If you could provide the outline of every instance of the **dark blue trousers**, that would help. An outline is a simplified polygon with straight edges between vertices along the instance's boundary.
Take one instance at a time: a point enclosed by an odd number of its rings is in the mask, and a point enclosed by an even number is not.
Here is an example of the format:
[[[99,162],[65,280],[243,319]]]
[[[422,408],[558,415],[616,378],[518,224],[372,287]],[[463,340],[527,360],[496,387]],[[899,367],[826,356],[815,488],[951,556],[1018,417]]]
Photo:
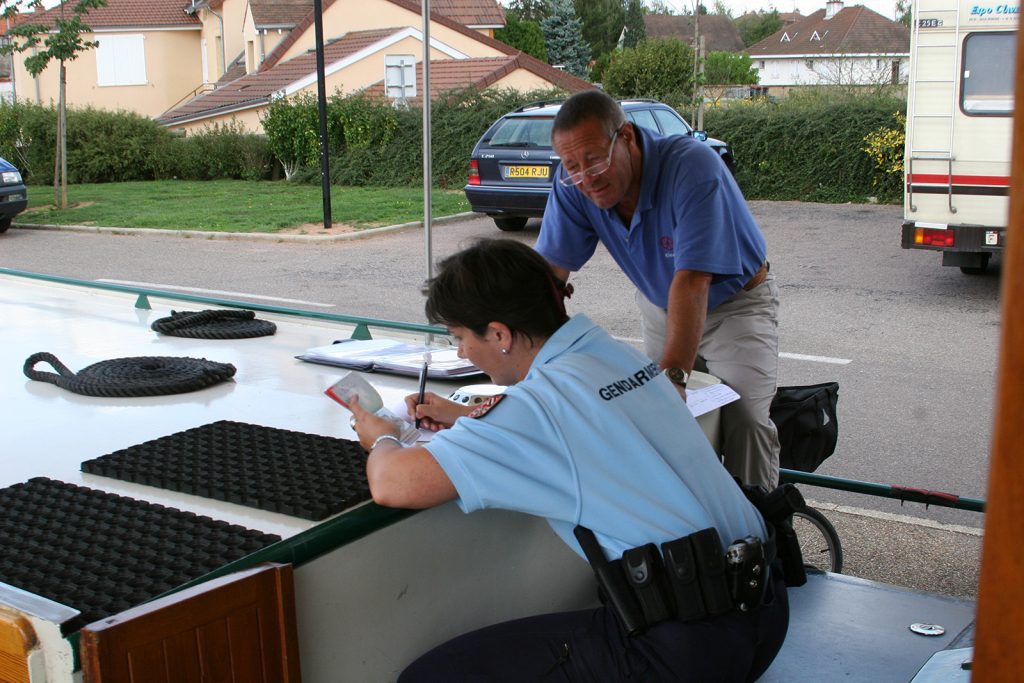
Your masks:
[[[420,657],[403,672],[398,683],[524,682],[529,681],[575,682],[654,681],[744,682],[756,680],[767,669],[782,646],[788,626],[789,611],[786,590],[779,571],[773,571],[762,608],[751,614],[733,612],[719,617],[690,622],[664,621],[636,637],[625,636],[614,613],[604,607],[583,611],[536,616],[494,625],[453,639]]]

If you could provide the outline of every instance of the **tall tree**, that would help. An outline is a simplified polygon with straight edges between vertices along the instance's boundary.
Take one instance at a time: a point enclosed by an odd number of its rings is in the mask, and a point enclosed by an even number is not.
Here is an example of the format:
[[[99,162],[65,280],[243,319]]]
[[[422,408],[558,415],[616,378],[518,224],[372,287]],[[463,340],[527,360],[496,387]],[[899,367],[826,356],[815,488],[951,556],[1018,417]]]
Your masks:
[[[896,0],[895,7],[895,11],[896,21],[904,25],[908,28],[912,28],[912,13],[911,0]]]
[[[647,4],[650,13],[655,14],[671,15],[686,14],[689,12],[680,12],[663,0],[650,0]]]
[[[542,61],[547,62],[548,58],[544,35],[538,23],[528,20],[521,20],[509,9],[506,13],[506,24],[504,28],[495,31],[495,38]]]
[[[507,10],[512,13],[521,21],[530,21],[538,23],[549,16],[549,4],[548,0],[512,0],[512,2],[508,3]]]
[[[24,61],[25,68],[34,77],[39,76],[53,60],[59,63],[58,81],[59,85],[54,183],[55,205],[62,209],[68,205],[67,195],[66,72],[66,63],[77,58],[79,54],[98,45],[98,41],[85,40],[84,35],[92,32],[90,27],[84,23],[84,17],[90,10],[107,5],[107,0],[76,0],[72,6],[71,2],[63,2],[54,13],[53,26],[39,22],[34,22],[29,18],[17,24],[7,32],[10,39],[0,44],[0,54],[32,52]],[[45,10],[42,0],[0,0],[4,18],[13,21],[22,12],[41,12]]]
[[[590,47],[591,55],[600,55],[608,53],[615,49],[625,23],[625,8],[622,0],[573,0],[573,4],[582,24],[582,30],[583,38]]]
[[[694,53],[689,45],[675,38],[646,39],[634,48],[614,53],[610,64],[604,72],[603,83],[608,93],[618,98],[645,97],[657,99],[676,107],[690,102],[694,88],[693,75]]]
[[[782,29],[783,23],[776,9],[769,12],[759,12],[745,15],[735,20],[735,24],[746,47],[750,46]]]
[[[550,15],[540,23],[544,35],[550,64],[562,67],[568,72],[581,78],[586,78],[590,56],[590,50],[583,38],[581,22],[574,9],[571,0],[551,0],[549,7]]]
[[[646,38],[646,31],[644,19],[645,14],[644,7],[642,0],[627,0],[625,15],[625,26],[626,30],[624,44],[624,48],[631,48],[635,47]]]
[[[752,59],[748,54],[715,51],[708,54],[705,60],[704,82],[703,89],[705,97],[709,97],[713,102],[717,103],[728,93],[732,86],[741,85],[753,85],[758,83],[759,79],[758,71],[753,66]]]

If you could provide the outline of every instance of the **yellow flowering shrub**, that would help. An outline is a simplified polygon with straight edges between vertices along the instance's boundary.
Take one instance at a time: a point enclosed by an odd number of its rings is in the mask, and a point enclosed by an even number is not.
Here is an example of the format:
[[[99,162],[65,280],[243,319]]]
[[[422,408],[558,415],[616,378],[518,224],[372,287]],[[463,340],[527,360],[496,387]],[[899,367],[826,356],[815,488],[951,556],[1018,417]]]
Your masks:
[[[887,190],[899,187],[902,182],[904,167],[904,152],[906,132],[906,119],[905,114],[898,112],[893,115],[897,126],[881,126],[867,135],[863,139],[867,146],[862,149],[873,162],[875,171],[873,181],[874,186],[883,186]]]

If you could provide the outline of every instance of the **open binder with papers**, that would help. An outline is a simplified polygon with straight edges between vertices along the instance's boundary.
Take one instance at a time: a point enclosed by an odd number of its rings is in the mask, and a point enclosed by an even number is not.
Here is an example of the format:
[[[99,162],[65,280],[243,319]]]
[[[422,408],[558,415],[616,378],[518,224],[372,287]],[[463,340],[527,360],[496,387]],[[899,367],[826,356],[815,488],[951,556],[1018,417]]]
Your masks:
[[[424,361],[424,354],[429,352],[428,377],[434,379],[454,378],[484,374],[468,360],[459,358],[455,347],[440,347],[407,343],[389,339],[373,339],[369,340],[343,340],[330,345],[312,348],[295,357],[301,360],[369,372],[373,371],[412,376],[419,375]]]

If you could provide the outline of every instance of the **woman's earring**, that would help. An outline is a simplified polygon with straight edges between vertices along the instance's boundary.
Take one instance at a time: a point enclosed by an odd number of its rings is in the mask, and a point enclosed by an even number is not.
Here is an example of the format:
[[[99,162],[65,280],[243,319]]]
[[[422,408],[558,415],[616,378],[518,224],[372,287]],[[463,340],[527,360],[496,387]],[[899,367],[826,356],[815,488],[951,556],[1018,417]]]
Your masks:
[[[507,355],[509,354],[509,349],[505,348],[502,348],[501,351],[502,354]]]

